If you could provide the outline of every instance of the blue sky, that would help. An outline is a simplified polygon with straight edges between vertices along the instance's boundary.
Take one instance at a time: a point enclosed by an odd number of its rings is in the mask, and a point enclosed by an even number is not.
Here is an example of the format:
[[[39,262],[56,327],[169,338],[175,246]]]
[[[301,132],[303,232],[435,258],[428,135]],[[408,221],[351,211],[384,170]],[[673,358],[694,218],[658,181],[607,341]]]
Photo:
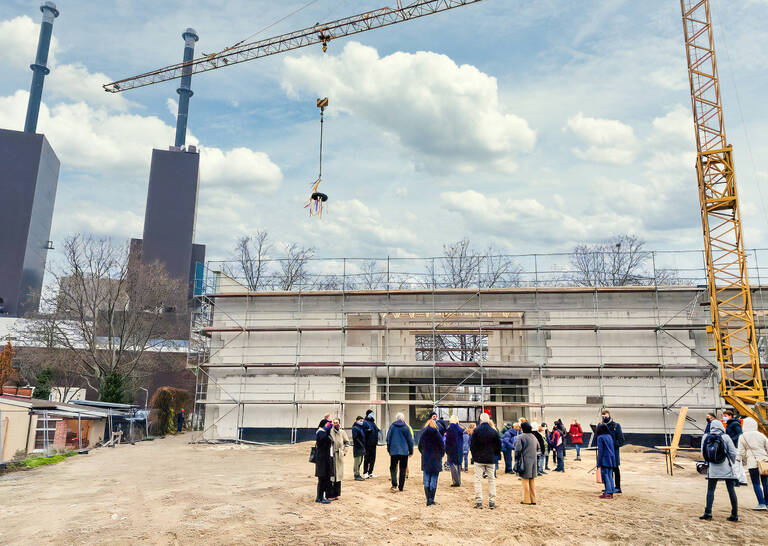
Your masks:
[[[480,248],[489,244],[511,253],[568,251],[577,243],[599,241],[618,233],[634,232],[656,249],[702,248],[689,95],[678,1],[535,1],[485,0],[477,4],[332,42],[327,53],[312,47],[195,76],[188,132],[203,150],[196,241],[207,244],[209,258],[228,258],[237,238],[267,228],[276,244],[295,242],[316,248],[318,256],[425,256],[439,254],[442,244],[467,236]],[[52,72],[46,82],[39,129],[47,134],[62,162],[52,236],[55,241],[81,230],[120,239],[141,236],[151,149],[172,145],[177,82],[169,82],[113,96],[101,91],[102,83],[180,61],[183,47],[181,32],[190,25],[199,32],[198,53],[217,51],[252,34],[303,5],[305,1],[153,2],[116,1],[98,10],[93,2],[60,0],[61,16],[55,21]],[[768,24],[768,0],[712,1],[728,136],[734,147],[747,247],[768,247],[768,169],[761,160],[768,152],[764,31]],[[0,127],[22,129],[40,16],[37,1],[6,0],[0,4]],[[265,37],[386,5],[395,6],[395,0],[320,1],[258,36]],[[314,103],[317,96],[328,96],[323,190],[331,197],[324,218],[308,218],[303,206],[317,173],[318,113]]]

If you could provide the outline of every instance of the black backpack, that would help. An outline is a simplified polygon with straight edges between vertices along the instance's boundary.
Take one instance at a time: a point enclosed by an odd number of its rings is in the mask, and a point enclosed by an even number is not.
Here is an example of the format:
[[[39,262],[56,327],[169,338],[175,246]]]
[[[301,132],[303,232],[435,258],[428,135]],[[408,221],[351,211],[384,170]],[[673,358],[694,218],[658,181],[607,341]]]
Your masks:
[[[720,434],[708,434],[705,439],[702,450],[704,460],[710,463],[719,464],[724,462],[727,456],[726,445]]]

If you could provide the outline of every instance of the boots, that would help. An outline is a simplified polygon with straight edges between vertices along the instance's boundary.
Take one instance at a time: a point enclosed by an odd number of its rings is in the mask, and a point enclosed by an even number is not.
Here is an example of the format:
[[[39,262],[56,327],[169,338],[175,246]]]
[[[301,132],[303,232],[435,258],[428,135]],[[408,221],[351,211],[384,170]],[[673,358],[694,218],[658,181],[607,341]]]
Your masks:
[[[435,502],[435,500],[436,488],[431,488],[430,490],[429,505],[436,505],[439,504]]]
[[[426,500],[426,506],[430,506],[431,504],[430,492],[431,490],[429,487],[425,486],[424,487],[425,494]]]

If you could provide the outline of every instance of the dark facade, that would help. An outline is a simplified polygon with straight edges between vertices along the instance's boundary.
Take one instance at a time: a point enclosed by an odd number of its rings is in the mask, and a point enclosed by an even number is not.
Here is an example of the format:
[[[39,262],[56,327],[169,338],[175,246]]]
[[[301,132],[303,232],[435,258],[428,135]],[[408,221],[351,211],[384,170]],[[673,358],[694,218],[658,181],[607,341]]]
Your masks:
[[[199,182],[199,154],[194,152],[154,150],[152,156],[142,247],[142,261],[145,263],[162,262],[170,276],[187,280],[190,276],[190,269],[195,228],[197,199]]]
[[[20,316],[39,305],[39,294],[41,290],[47,254],[60,165],[59,160],[44,135],[0,129],[0,298],[3,298],[5,310],[9,315]],[[30,294],[38,294],[38,298],[28,299]]]

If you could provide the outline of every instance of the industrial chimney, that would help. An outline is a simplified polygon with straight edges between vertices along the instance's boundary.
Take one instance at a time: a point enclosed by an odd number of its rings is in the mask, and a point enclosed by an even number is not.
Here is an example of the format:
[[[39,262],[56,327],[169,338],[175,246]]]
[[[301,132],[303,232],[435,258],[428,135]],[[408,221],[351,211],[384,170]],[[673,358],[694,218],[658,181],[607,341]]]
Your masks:
[[[185,42],[184,55],[183,61],[185,64],[182,69],[182,74],[180,86],[176,91],[180,95],[179,100],[175,144],[176,147],[183,147],[185,143],[190,97],[194,94],[191,88],[191,82],[192,66],[185,63],[190,63],[194,57],[194,48],[195,42],[199,40],[198,35],[195,30],[189,27],[182,35]]]
[[[29,66],[33,72],[33,76],[24,130],[24,132],[34,134],[36,130],[44,80],[45,76],[50,72],[47,63],[52,33],[54,19],[60,14],[53,2],[47,1],[40,8],[43,15],[35,63]]]

